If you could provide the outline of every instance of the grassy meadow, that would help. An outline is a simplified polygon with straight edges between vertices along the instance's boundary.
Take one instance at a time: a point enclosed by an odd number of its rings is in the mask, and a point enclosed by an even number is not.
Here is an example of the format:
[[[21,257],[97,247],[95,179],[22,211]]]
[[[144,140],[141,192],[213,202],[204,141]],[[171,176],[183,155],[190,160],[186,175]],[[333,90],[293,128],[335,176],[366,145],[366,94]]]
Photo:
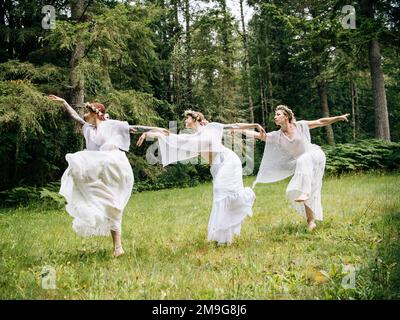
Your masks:
[[[52,209],[37,205],[15,209],[1,209],[0,214],[0,299],[383,299],[400,299],[400,197],[399,174],[361,173],[337,177],[329,176],[324,178],[323,193],[324,221],[311,233],[307,231],[305,221],[289,206],[284,197],[287,180],[279,183],[257,185],[255,190],[257,198],[254,208],[254,216],[244,222],[241,234],[231,246],[220,246],[207,242],[207,225],[212,203],[212,185],[208,183],[192,188],[145,192],[134,194],[125,210],[123,221],[123,242],[126,255],[117,259],[111,258],[112,244],[111,237],[79,238],[70,227],[72,219],[63,209]],[[56,270],[56,289],[42,289],[41,272],[46,265]],[[255,177],[245,178],[245,185],[250,186]]]

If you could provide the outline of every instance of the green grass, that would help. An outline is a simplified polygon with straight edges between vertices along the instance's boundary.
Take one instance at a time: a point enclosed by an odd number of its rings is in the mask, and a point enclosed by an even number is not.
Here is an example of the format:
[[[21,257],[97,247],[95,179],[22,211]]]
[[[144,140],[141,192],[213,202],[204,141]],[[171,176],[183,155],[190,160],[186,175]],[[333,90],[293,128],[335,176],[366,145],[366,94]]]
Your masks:
[[[288,204],[283,197],[287,182],[258,185],[256,191],[257,198],[254,208],[254,216],[244,222],[241,235],[231,246],[217,246],[206,241],[208,219],[212,203],[212,185],[208,184],[186,189],[174,189],[134,194],[126,208],[123,220],[123,242],[126,255],[118,259],[111,258],[111,237],[80,238],[72,230],[70,216],[63,210],[47,210],[38,206],[0,211],[0,299],[365,299],[400,298],[400,219],[399,174],[368,173],[324,178],[323,203],[325,219],[312,234],[307,232],[305,222]],[[42,289],[40,274],[45,265],[56,269],[57,290]],[[345,265],[356,267],[355,288],[345,289],[342,285],[342,279],[346,274],[343,269]],[[245,178],[245,184],[250,185],[254,178]]]

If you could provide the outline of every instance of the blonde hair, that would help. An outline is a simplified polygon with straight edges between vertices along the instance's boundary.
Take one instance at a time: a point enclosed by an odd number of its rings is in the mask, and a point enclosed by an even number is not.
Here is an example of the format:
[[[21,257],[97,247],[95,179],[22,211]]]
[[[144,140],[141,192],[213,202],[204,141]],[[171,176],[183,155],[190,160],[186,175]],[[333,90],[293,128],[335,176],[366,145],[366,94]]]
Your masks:
[[[290,123],[293,123],[291,122],[295,121],[295,117],[293,112],[288,106],[284,105],[278,105],[275,110],[275,112],[280,110],[281,111],[287,116]]]
[[[200,122],[201,125],[205,125],[209,123],[208,122],[205,118],[203,114],[203,113],[191,110],[186,110],[184,113],[185,118],[187,118],[189,116],[193,118],[195,120],[199,122]]]

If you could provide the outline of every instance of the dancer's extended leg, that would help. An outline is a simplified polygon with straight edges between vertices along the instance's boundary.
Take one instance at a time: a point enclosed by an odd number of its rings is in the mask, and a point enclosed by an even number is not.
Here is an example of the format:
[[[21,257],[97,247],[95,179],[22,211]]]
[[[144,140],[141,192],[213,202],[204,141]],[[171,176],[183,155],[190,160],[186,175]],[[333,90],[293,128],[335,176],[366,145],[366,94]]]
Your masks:
[[[112,236],[114,249],[113,254],[114,257],[118,257],[124,254],[124,251],[122,247],[121,238],[121,233],[113,230],[111,230],[111,234]]]

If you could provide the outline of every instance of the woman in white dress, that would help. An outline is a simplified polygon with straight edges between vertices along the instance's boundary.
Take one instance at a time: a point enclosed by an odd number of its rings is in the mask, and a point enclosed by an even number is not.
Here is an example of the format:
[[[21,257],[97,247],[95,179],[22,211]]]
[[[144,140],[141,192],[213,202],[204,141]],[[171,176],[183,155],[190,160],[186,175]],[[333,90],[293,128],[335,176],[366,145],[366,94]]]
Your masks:
[[[67,203],[66,210],[73,218],[73,229],[79,235],[84,237],[93,236],[105,236],[111,233],[113,241],[113,256],[117,257],[124,254],[121,241],[121,227],[123,211],[131,195],[134,181],[132,169],[125,153],[129,151],[130,143],[130,132],[152,130],[160,130],[156,127],[131,126],[126,122],[114,120],[109,120],[103,105],[99,103],[86,103],[85,105],[88,110],[83,120],[78,114],[64,99],[50,94],[50,100],[62,102],[65,109],[75,121],[81,124],[86,143],[85,150],[66,155],[68,166],[61,179],[60,194],[65,197]]]
[[[338,121],[348,121],[349,114],[333,117],[323,118],[312,121],[295,121],[293,111],[283,104],[276,107],[274,120],[277,126],[281,126],[279,130],[263,134],[252,131],[245,131],[246,135],[255,137],[266,142],[263,156],[254,186],[258,183],[268,183],[282,180],[293,175],[286,189],[286,195],[289,201],[296,211],[306,218],[309,230],[313,230],[316,226],[315,220],[323,221],[323,212],[321,202],[322,179],[324,173],[326,158],[324,153],[319,146],[311,143],[310,129],[326,126],[334,123]]]
[[[240,234],[241,226],[247,215],[252,215],[252,208],[255,198],[253,190],[243,185],[242,166],[240,159],[233,151],[223,146],[222,142],[223,130],[233,128],[248,129],[257,128],[263,132],[262,126],[255,124],[246,124],[224,125],[216,122],[208,123],[202,113],[188,110],[185,113],[185,127],[194,130],[193,134],[167,134],[160,132],[150,131],[142,134],[137,143],[139,147],[146,138],[158,138],[162,164],[165,166],[169,164],[200,156],[211,166],[211,173],[213,177],[213,204],[208,226],[208,241],[215,241],[219,244],[228,244],[232,243],[234,236]]]

